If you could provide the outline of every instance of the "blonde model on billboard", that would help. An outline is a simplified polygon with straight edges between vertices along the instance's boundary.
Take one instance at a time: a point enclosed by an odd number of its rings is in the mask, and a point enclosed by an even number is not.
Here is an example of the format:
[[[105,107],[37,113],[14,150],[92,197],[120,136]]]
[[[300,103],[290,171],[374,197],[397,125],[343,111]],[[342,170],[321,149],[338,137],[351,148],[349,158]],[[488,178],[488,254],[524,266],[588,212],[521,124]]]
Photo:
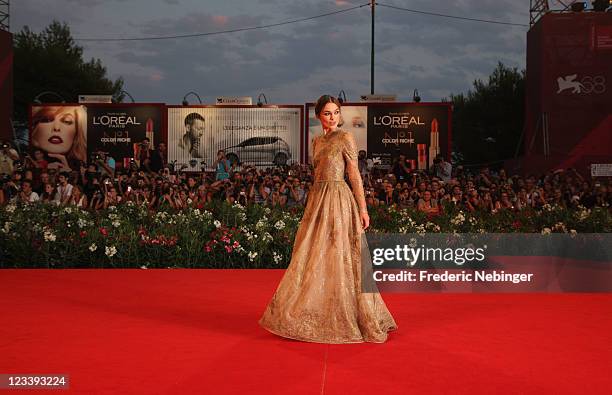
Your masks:
[[[314,182],[310,191],[302,220],[297,231],[290,264],[258,324],[269,331],[280,336],[309,342],[328,343],[357,343],[366,342],[381,343],[387,340],[388,332],[398,327],[389,312],[375,284],[370,292],[363,292],[362,281],[367,281],[367,276],[362,280],[362,270],[368,264],[362,262],[362,256],[370,258],[364,230],[370,225],[362,182],[357,163],[358,156],[354,135],[338,128],[341,104],[335,97],[324,95],[319,98],[315,107],[316,117],[321,121],[322,133],[313,139]],[[353,192],[343,177],[347,171]]]
[[[78,169],[81,162],[87,162],[86,117],[82,106],[42,106],[33,108],[32,117],[32,129],[31,142],[33,146],[46,152],[49,157],[57,159],[63,167],[70,167],[73,169]],[[48,167],[53,167],[50,163]]]

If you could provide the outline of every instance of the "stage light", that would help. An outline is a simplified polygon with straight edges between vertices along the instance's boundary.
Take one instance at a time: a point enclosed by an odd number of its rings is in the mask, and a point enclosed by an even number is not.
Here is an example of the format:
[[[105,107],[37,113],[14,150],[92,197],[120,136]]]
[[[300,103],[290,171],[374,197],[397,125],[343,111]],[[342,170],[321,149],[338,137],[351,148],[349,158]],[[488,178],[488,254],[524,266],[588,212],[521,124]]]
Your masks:
[[[419,93],[417,89],[414,89],[413,96],[413,100],[415,103],[419,103],[421,100],[421,96],[420,98]]]
[[[262,107],[263,106],[263,102],[261,100],[262,96],[264,100],[266,105],[268,104],[267,98],[265,94],[264,93],[260,93],[257,100],[257,105],[258,107]]]
[[[183,106],[188,106],[189,104],[188,100],[187,102],[187,97],[190,95],[195,95],[201,105],[202,103],[200,96],[195,92],[191,91],[184,95],[184,97],[182,103]]]
[[[61,103],[65,103],[65,99],[59,94],[53,91],[44,91],[35,96],[35,97],[33,100],[34,103],[38,104],[42,104],[42,101],[39,99],[42,97],[50,94],[55,96],[59,98]]]
[[[130,99],[132,103],[135,103],[133,96],[126,91],[125,90],[121,90],[117,95],[113,97],[113,101],[116,102],[118,102],[118,95],[119,97],[122,93],[123,94],[127,95]]]
[[[348,101],[347,100],[346,95],[344,90],[341,90],[338,95],[338,100],[341,104]]]

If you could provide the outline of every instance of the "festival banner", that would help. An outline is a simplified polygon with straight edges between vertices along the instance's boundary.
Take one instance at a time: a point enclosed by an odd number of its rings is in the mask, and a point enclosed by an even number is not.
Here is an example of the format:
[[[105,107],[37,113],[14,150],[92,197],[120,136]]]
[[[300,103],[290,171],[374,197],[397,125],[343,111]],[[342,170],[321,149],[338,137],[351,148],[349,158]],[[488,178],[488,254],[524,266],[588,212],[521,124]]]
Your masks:
[[[289,105],[287,106],[169,106],[167,115],[168,129],[168,161],[177,168],[187,171],[215,170],[218,150],[224,150],[227,159],[232,163],[236,162],[260,166],[270,166],[290,164],[299,162],[302,136],[303,114],[303,106]]]
[[[451,108],[450,103],[348,103],[341,106],[343,124],[341,128],[350,132],[355,136],[358,150],[366,150],[368,158],[372,159],[375,167],[387,169],[391,167],[394,160],[403,153],[413,169],[426,171],[431,167],[436,156],[443,155],[448,161],[450,154],[450,141],[451,133],[450,126]],[[314,104],[307,104],[309,116],[308,121],[308,148],[307,161],[311,163],[312,153],[312,139],[317,135],[322,133],[320,122],[314,115]]]

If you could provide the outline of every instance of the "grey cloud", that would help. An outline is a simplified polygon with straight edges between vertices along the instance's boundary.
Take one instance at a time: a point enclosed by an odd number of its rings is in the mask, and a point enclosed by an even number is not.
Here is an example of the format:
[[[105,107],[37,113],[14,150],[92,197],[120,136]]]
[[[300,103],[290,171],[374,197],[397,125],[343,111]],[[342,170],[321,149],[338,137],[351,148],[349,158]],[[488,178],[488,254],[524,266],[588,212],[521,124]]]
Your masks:
[[[184,39],[137,42],[86,44],[88,56],[101,57],[114,77],[122,75],[126,82],[126,89],[139,100],[178,103],[186,92],[194,90],[210,102],[218,95],[251,95],[255,97],[263,90],[272,101],[305,102],[323,92],[335,94],[343,88],[352,100],[369,90],[370,32],[370,15],[368,7],[350,12],[281,27],[239,33]],[[378,7],[376,23],[376,71],[377,91],[395,93],[408,100],[417,87],[424,100],[439,100],[442,96],[467,90],[474,79],[487,77],[500,59],[510,66],[524,66],[526,29],[424,16]],[[186,34],[254,26],[321,14],[350,6],[336,6],[332,0],[309,0],[299,1],[259,0],[255,2],[246,2],[239,15],[229,15],[227,19],[201,10],[178,9],[184,15],[159,17],[152,12],[144,13],[142,18],[133,18],[125,28],[130,28],[135,36],[146,36]],[[379,2],[405,7],[472,17],[525,22],[528,6],[522,2],[485,0],[468,0],[448,2],[381,0]],[[48,14],[34,12],[43,0],[22,0],[33,13],[23,20],[50,18]],[[75,7],[74,24],[85,28],[84,16],[92,17],[80,7]],[[113,21],[100,19],[95,22],[99,26]],[[63,4],[77,4],[78,0],[61,0]],[[98,8],[105,7],[100,0],[93,0]],[[162,3],[176,4],[177,0],[162,0]],[[368,1],[350,0],[356,5]]]

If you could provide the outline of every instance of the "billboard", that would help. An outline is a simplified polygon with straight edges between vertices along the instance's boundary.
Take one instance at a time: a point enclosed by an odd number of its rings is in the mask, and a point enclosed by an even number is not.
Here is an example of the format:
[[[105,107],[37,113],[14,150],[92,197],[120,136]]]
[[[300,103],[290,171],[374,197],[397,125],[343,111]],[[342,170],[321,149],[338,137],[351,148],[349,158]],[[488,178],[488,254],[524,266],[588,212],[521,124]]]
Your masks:
[[[32,105],[30,111],[30,145],[32,149],[41,149],[52,161],[63,162],[64,158],[72,170],[78,170],[81,162],[88,162],[93,152],[100,151],[106,152],[118,162],[134,157],[135,146],[147,136],[153,145],[163,139],[162,127],[163,105],[157,104],[91,104],[87,105],[67,104],[48,104],[44,105]]]
[[[87,148],[87,110],[85,106],[79,105],[42,105],[30,107],[30,149],[41,149],[50,160],[50,165],[55,162],[62,164],[66,164],[74,170],[78,170],[81,162],[86,162],[88,157]]]
[[[451,129],[450,125],[451,115],[451,105],[447,103],[347,103],[342,105],[341,112],[343,124],[341,128],[352,133],[355,138],[358,150],[365,150],[368,157],[372,159],[376,167],[388,169],[401,152],[412,164],[412,169],[427,170],[433,164],[433,160],[439,153],[449,159],[450,151]],[[312,138],[322,133],[320,122],[314,115],[314,104],[308,103],[307,108],[308,112],[307,155],[306,160],[311,164],[312,152]]]
[[[543,16],[527,33],[527,78],[525,136],[524,142],[525,156],[521,164],[524,171],[535,168],[542,170],[574,167],[584,175],[590,173],[590,163],[607,163],[612,155],[612,88],[612,20],[609,13],[595,12],[550,13]]]
[[[215,169],[218,150],[224,149],[227,158],[232,162],[244,163],[262,166],[284,165],[299,162],[303,128],[303,107],[298,105],[281,106],[169,106],[167,111],[168,133],[168,162],[187,171],[199,171],[203,168],[210,170]]]
[[[91,104],[86,106],[88,123],[87,128],[88,154],[98,151],[108,152],[116,161],[122,161],[126,158],[134,158],[136,147],[147,137],[150,141],[150,147],[155,147],[162,139],[162,122],[163,106],[156,104]]]

